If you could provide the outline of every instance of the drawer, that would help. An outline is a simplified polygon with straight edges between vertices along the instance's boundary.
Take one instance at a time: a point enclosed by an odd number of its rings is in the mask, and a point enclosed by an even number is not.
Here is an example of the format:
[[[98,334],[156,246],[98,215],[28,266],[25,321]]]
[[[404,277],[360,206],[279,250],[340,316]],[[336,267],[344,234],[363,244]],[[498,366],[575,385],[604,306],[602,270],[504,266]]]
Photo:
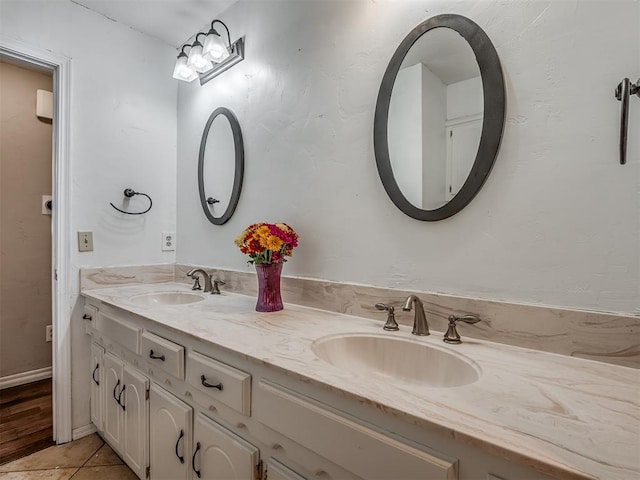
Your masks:
[[[250,416],[251,375],[247,373],[196,352],[192,351],[187,354],[187,382],[192,386],[205,393],[210,397],[247,416]]]
[[[98,313],[98,308],[92,305],[86,304],[84,306],[82,319],[83,318],[85,329],[85,333],[91,334],[94,329],[95,323],[97,321]]]
[[[405,478],[426,478],[436,480],[457,480],[457,460],[453,460],[424,446],[388,435],[328,406],[280,386],[261,380],[256,388],[254,402],[254,415],[257,420],[287,437],[360,477],[372,480],[376,479]],[[339,443],[331,439],[340,439]]]
[[[100,312],[95,327],[103,336],[136,354],[140,354],[140,348],[141,328],[133,326],[110,315]]]
[[[148,364],[161,369],[173,376],[184,381],[185,376],[184,371],[184,347],[145,330],[142,334],[142,356],[147,360]]]

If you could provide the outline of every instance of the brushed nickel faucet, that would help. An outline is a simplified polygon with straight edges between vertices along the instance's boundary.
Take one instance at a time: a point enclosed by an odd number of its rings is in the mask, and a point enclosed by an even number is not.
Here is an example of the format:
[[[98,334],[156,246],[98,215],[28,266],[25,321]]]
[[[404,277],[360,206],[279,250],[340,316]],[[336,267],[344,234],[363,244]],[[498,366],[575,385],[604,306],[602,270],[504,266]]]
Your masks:
[[[411,311],[412,307],[414,310],[414,322],[412,334],[422,336],[430,335],[428,323],[424,310],[423,302],[415,295],[409,295],[406,300],[402,308],[405,311]]]
[[[198,273],[202,274],[205,284],[203,292],[207,293],[212,292],[212,287],[211,276],[206,272],[202,269],[193,269],[187,272],[186,276],[194,279],[194,284],[191,290],[201,290],[202,288],[200,285],[199,279],[197,275]]]
[[[225,283],[223,280],[215,279],[213,281],[212,289],[211,293],[213,294],[220,295],[221,293],[220,289],[219,288],[220,285],[225,285]]]

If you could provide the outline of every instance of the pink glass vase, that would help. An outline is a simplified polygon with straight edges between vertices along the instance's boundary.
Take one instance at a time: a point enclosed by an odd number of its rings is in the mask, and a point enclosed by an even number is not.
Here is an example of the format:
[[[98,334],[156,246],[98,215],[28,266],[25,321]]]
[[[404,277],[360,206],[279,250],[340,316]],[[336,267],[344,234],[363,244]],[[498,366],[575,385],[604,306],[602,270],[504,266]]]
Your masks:
[[[272,312],[282,310],[283,308],[280,283],[281,279],[282,263],[276,263],[272,264],[255,264],[258,281],[258,295],[256,307],[256,311],[263,312]]]

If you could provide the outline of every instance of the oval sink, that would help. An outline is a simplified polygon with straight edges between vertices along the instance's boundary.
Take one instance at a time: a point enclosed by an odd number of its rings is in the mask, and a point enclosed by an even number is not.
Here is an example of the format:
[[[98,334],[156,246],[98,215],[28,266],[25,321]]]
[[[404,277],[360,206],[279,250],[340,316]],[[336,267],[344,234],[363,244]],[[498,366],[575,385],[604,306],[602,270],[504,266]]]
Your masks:
[[[181,305],[195,303],[203,300],[206,298],[198,293],[184,292],[153,292],[155,293],[142,294],[134,296],[129,299],[132,303],[143,306]]]
[[[384,376],[386,380],[430,387],[455,387],[471,384],[480,378],[480,368],[472,361],[459,354],[451,352],[444,348],[407,339],[373,334],[348,334],[321,338],[313,342],[312,349],[318,358],[338,368],[365,376]]]

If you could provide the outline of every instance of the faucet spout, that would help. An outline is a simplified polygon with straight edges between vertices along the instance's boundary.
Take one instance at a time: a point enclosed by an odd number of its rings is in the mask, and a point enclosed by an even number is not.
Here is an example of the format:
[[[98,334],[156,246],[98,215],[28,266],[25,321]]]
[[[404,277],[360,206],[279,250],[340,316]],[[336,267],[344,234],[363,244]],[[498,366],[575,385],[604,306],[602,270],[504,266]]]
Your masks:
[[[409,295],[406,300],[402,308],[405,311],[410,311],[414,308],[414,322],[412,334],[422,336],[430,335],[428,323],[424,310],[423,302],[415,295]]]
[[[212,292],[212,287],[211,276],[202,269],[191,269],[186,275],[189,277],[193,278],[197,281],[198,277],[197,276],[198,273],[202,274],[204,281],[204,288],[203,292]]]

